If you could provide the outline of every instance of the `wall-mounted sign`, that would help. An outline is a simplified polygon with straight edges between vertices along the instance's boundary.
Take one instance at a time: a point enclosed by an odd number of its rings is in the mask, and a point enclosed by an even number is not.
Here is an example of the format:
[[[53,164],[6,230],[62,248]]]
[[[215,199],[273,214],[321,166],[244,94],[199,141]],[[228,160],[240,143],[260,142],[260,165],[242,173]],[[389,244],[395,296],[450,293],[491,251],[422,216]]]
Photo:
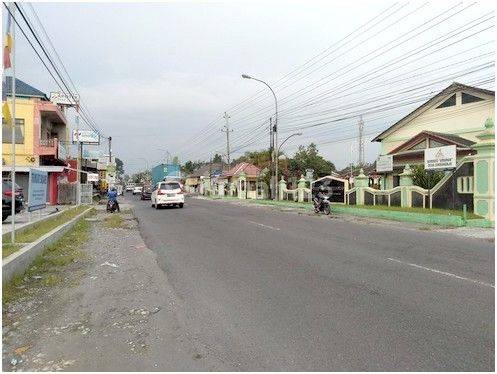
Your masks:
[[[98,182],[99,180],[99,174],[97,173],[88,173],[87,176],[87,182]]]
[[[443,147],[429,148],[425,149],[424,154],[424,162],[426,170],[443,170],[452,169],[456,167],[456,145],[452,145]]]
[[[79,101],[79,95],[73,93],[71,94],[66,94],[62,92],[51,92],[50,95],[50,101],[55,104],[62,105],[74,106],[78,105]]]
[[[92,130],[78,130],[74,129],[72,135],[72,142],[75,143],[79,142],[84,144],[88,144],[99,145],[100,143],[100,138],[99,134]]]
[[[393,171],[393,155],[381,155],[377,158],[376,165],[376,171],[379,172],[388,172]]]
[[[29,181],[28,204],[28,211],[33,211],[45,208],[46,204],[48,177],[48,172],[32,168],[30,168],[29,175]]]

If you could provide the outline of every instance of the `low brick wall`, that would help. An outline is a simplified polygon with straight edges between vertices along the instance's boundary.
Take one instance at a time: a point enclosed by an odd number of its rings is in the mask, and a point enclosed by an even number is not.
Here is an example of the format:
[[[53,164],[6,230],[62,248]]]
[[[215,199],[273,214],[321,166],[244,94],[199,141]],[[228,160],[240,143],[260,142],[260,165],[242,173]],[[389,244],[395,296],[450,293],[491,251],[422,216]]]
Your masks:
[[[45,248],[58,240],[92,209],[90,206],[89,208],[66,223],[47,233],[34,242],[30,243],[4,259],[2,265],[2,282],[7,282],[15,275],[24,273],[26,270],[34,260]]]

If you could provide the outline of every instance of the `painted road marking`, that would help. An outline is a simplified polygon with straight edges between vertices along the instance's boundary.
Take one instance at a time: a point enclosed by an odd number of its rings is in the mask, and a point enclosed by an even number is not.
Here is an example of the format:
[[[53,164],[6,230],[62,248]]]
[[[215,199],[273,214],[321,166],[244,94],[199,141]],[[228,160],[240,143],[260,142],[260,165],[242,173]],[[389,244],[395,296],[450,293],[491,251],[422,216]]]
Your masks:
[[[468,281],[474,283],[484,286],[488,287],[495,288],[495,286],[491,284],[476,280],[460,276],[450,273],[430,268],[415,264],[402,261],[397,259],[391,258],[387,258],[387,260],[392,261],[413,267],[429,271],[446,276],[456,278],[462,280]]]
[[[257,225],[263,227],[274,230],[278,231],[281,229],[277,228],[271,226],[256,222],[252,221],[248,221],[249,223]]]

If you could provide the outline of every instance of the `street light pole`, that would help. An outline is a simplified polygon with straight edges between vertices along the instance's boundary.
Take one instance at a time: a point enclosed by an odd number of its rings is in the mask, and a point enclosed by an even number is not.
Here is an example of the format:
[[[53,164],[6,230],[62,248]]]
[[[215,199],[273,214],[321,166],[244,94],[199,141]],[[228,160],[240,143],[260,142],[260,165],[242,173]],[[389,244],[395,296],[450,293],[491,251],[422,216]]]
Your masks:
[[[278,200],[278,190],[277,186],[278,182],[278,137],[277,131],[278,123],[278,103],[277,98],[274,91],[269,84],[259,79],[250,76],[246,74],[242,74],[242,78],[247,79],[251,79],[262,83],[267,86],[273,95],[275,102],[275,119],[273,129],[275,155],[274,156],[276,165],[275,168],[275,178],[273,182],[275,184],[274,188],[275,194],[271,198]]]
[[[285,142],[289,140],[291,138],[295,136],[300,136],[303,134],[301,133],[296,133],[289,135],[280,145],[278,149],[278,154],[279,152],[279,151]]]

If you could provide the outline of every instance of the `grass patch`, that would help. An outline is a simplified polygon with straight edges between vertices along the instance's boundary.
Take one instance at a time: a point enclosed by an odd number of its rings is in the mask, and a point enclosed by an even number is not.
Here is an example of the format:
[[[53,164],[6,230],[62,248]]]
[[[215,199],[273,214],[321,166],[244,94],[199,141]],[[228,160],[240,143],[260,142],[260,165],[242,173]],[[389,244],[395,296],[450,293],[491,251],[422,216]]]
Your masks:
[[[85,259],[85,254],[80,249],[81,245],[88,240],[89,236],[90,223],[85,220],[81,220],[70,230],[56,242],[46,248],[33,262],[23,275],[16,275],[10,281],[3,284],[2,297],[2,301],[3,305],[14,301],[25,294],[32,285],[41,283],[44,286],[49,287],[59,285],[63,280],[63,271],[66,266],[70,264]],[[41,279],[35,279],[41,277]]]
[[[342,209],[363,209],[389,211],[397,211],[413,213],[428,214],[463,216],[462,210],[439,209],[437,208],[429,209],[413,207],[412,208],[396,206],[370,205],[338,205],[332,204],[332,211],[334,206],[338,206]],[[296,202],[285,200],[281,201],[249,199],[242,199],[241,201],[257,204],[286,207],[290,207],[306,209],[312,209],[312,204],[305,202]],[[467,212],[467,219],[479,219],[484,218],[471,212]],[[218,197],[217,199],[237,199],[235,198],[222,198]]]
[[[115,214],[115,213],[105,218],[105,226],[109,228],[125,228],[124,221],[121,215],[122,214]]]
[[[32,243],[44,235],[75,217],[89,208],[85,205],[81,205],[67,210],[63,212],[55,217],[46,219],[44,221],[34,224],[28,229],[19,231],[16,235],[16,241],[20,243]],[[10,233],[8,233],[3,235],[2,252],[2,257],[4,258],[18,250],[21,247],[13,246],[10,239]]]
[[[443,215],[456,216],[463,216],[462,210],[458,210],[440,209],[436,208],[430,209],[420,208],[414,207],[412,208],[396,206],[389,206],[377,205],[373,206],[371,205],[354,205],[350,206],[348,205],[341,205],[342,208],[346,209],[348,208],[353,209],[353,208],[374,210],[391,211],[396,211],[412,213],[429,214]],[[473,213],[469,212],[468,211],[467,216],[468,219],[474,219],[483,218]]]

